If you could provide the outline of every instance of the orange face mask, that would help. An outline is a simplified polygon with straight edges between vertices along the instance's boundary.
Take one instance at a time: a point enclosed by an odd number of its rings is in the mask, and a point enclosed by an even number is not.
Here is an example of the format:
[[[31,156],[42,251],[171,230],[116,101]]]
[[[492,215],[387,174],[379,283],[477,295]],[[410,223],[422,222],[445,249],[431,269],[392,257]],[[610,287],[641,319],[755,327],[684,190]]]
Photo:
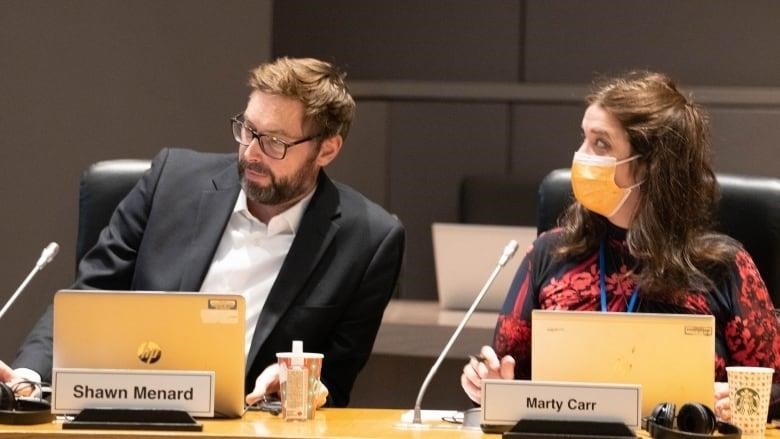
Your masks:
[[[615,182],[615,174],[617,165],[623,164],[637,159],[639,154],[617,162],[614,157],[593,155],[575,152],[571,170],[571,181],[575,198],[586,208],[591,211],[609,218],[616,214],[625,202],[632,190],[640,185],[641,181],[627,188],[620,188]]]

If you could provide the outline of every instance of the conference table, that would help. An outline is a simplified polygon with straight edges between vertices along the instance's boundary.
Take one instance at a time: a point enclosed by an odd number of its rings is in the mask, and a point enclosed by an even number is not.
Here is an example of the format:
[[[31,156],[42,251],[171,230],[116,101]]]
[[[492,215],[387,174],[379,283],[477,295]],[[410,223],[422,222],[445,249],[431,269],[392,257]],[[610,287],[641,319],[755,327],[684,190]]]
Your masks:
[[[93,439],[123,438],[146,439],[173,437],[194,437],[206,439],[219,438],[299,438],[303,439],[320,438],[401,438],[422,439],[455,438],[473,439],[480,438],[500,438],[501,434],[487,434],[478,429],[470,429],[436,418],[435,413],[423,416],[423,426],[414,426],[408,422],[409,410],[395,409],[326,408],[318,411],[313,420],[288,422],[276,416],[263,412],[249,412],[241,419],[198,419],[203,426],[202,432],[139,430],[88,430],[62,429],[62,421],[28,426],[0,425],[0,439],[11,438],[19,439],[83,437]],[[780,438],[780,431],[769,425],[766,434],[768,438]],[[640,438],[650,437],[644,432],[638,432]]]

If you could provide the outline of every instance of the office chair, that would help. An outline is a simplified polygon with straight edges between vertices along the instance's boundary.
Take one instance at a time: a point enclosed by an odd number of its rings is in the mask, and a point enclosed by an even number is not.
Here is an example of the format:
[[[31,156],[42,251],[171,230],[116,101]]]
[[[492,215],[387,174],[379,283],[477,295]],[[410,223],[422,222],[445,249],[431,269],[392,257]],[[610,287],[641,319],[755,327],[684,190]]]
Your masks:
[[[721,195],[716,214],[716,229],[740,241],[753,258],[766,285],[776,308],[780,308],[780,179],[774,178],[745,176],[726,174],[717,174],[716,178],[720,186]],[[549,173],[541,182],[538,193],[538,229],[540,233],[556,226],[558,218],[573,199],[569,169],[557,169]]]
[[[88,167],[82,174],[80,181],[79,196],[79,211],[76,250],[76,265],[85,254],[97,241],[100,232],[108,223],[115,208],[150,166],[151,162],[147,160],[125,159],[117,159],[97,162]]]

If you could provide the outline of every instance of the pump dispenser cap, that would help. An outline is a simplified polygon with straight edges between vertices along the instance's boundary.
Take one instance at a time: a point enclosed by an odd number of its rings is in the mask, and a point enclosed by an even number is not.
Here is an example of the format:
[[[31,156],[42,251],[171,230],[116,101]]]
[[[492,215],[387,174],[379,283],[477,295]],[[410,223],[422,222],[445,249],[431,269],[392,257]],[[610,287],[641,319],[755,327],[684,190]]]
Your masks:
[[[304,362],[303,351],[303,342],[300,340],[294,340],[292,343],[292,351],[293,355],[291,360],[292,366],[303,366]]]

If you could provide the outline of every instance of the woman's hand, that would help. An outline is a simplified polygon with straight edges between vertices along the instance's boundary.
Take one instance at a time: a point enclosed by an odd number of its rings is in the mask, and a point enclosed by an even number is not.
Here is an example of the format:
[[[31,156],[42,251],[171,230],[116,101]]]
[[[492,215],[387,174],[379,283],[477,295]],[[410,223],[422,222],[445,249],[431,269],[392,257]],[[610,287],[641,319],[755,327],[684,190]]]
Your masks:
[[[729,392],[729,386],[727,382],[715,382],[714,391],[714,405],[713,410],[716,416],[716,418],[722,421],[729,421],[731,418],[731,406]]]
[[[478,404],[482,403],[481,387],[483,379],[493,379],[497,378],[506,379],[514,379],[514,374],[515,362],[514,358],[508,355],[499,360],[494,350],[489,346],[483,346],[478,357],[472,356],[469,362],[464,366],[461,378],[461,384],[465,392],[471,400]]]

